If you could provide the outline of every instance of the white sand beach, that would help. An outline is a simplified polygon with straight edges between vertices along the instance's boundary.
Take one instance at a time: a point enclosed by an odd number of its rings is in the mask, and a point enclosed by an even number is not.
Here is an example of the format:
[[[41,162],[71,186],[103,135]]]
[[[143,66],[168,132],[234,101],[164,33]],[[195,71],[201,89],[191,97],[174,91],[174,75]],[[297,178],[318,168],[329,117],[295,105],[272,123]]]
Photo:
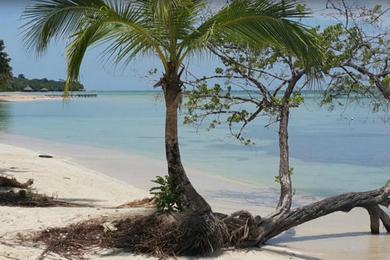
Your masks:
[[[34,246],[21,246],[14,243],[11,239],[18,233],[27,233],[44,229],[48,227],[62,226],[84,220],[101,216],[114,216],[124,214],[143,214],[151,209],[114,209],[108,207],[114,207],[132,200],[144,198],[148,195],[146,186],[151,177],[164,170],[164,162],[136,155],[127,157],[125,165],[120,164],[116,167],[134,167],[127,168],[129,178],[125,181],[112,177],[102,168],[103,173],[82,166],[74,160],[62,154],[55,154],[54,158],[48,159],[37,157],[45,149],[41,147],[32,150],[6,144],[0,144],[0,173],[15,177],[22,181],[34,178],[34,188],[41,193],[54,196],[67,201],[92,204],[94,207],[66,208],[29,208],[1,207],[0,222],[0,259],[35,259],[42,252],[43,248]],[[378,236],[372,236],[369,232],[369,220],[367,212],[357,209],[348,214],[340,213],[316,220],[293,229],[270,241],[270,243],[260,249],[242,250],[226,250],[217,254],[212,258],[221,259],[385,259],[390,259],[390,236],[383,233]],[[256,205],[243,198],[232,199],[228,192],[235,189],[251,191],[250,187],[223,179],[206,175],[196,171],[189,170],[189,174],[194,183],[207,198],[215,210],[223,212],[229,212],[242,208],[248,209],[254,213],[265,215],[273,208]],[[124,254],[109,256],[98,254],[93,254],[90,259],[142,259],[147,257]],[[102,156],[100,159],[104,161],[103,156],[92,149],[88,158]],[[110,156],[121,160],[120,154],[110,154]],[[53,143],[53,150],[47,149],[46,153],[51,153],[56,149]],[[219,196],[215,195],[217,191],[213,193],[212,186],[219,191]],[[82,153],[86,150],[78,150],[77,153]],[[223,194],[221,187],[227,190]],[[54,255],[52,259],[60,259]]]
[[[59,96],[58,97],[52,96],[38,95],[34,94],[18,93],[2,93],[0,96],[0,102],[24,102],[39,101],[56,100],[60,100],[63,98]]]

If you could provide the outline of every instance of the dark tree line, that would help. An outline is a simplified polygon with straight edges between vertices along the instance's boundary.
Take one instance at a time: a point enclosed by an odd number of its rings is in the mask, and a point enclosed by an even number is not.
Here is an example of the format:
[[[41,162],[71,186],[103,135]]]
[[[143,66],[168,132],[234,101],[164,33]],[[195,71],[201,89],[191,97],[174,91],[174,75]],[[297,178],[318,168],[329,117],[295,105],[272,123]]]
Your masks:
[[[8,83],[12,78],[12,69],[10,63],[11,60],[8,55],[5,51],[5,47],[4,42],[3,40],[0,40],[0,87],[1,87]]]
[[[14,77],[10,79],[8,83],[4,84],[1,90],[4,91],[30,91],[34,92],[45,91],[64,91],[65,87],[65,81],[61,80],[50,80],[45,78],[41,79],[28,79],[21,75],[17,76],[19,77]],[[80,83],[76,82],[72,84],[71,91],[84,91],[84,86]]]
[[[10,66],[11,59],[5,51],[5,45],[3,40],[0,40],[0,91],[10,91],[8,92],[17,91],[34,91],[32,92],[41,91],[64,91],[65,87],[65,80],[49,80],[45,78],[41,79],[27,79],[22,73],[16,77],[13,76],[12,69],[11,64]],[[84,87],[81,83],[75,82],[72,86],[71,91],[83,91]]]

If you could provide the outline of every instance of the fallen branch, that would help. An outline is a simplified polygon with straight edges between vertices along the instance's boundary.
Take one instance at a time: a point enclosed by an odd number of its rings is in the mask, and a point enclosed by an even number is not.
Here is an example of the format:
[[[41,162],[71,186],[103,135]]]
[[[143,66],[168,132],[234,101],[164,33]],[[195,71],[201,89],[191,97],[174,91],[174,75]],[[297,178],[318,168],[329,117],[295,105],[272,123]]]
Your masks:
[[[138,200],[134,200],[130,202],[123,204],[117,207],[118,208],[155,208],[156,206],[156,199],[152,197],[148,197],[150,198],[146,198]]]
[[[240,222],[239,228],[228,230],[231,235],[230,241],[235,246],[241,247],[258,246],[264,243],[270,239],[291,228],[307,222],[335,212],[348,212],[354,208],[358,207],[365,208],[369,213],[371,225],[370,226],[372,234],[378,234],[380,221],[383,223],[387,231],[390,232],[390,218],[385,211],[380,208],[380,206],[388,207],[390,203],[390,181],[383,187],[376,190],[365,192],[352,192],[324,199],[314,203],[288,211],[276,214],[272,214],[267,218],[254,217],[246,212],[235,217],[235,226]],[[234,227],[232,224],[232,218],[229,217],[224,220],[228,227]],[[237,237],[237,233],[241,233],[241,237]],[[245,232],[241,232],[244,227]]]
[[[19,182],[15,178],[11,178],[0,176],[0,206],[6,206],[29,207],[84,207],[88,205],[74,203],[70,203],[65,201],[61,201],[49,196],[35,192],[31,187],[33,180],[31,179],[24,183]]]
[[[10,178],[2,176],[0,176],[0,187],[3,188],[18,188],[25,189],[29,187],[33,184],[33,180],[31,179],[30,178],[27,182],[23,183],[18,182],[15,178]]]

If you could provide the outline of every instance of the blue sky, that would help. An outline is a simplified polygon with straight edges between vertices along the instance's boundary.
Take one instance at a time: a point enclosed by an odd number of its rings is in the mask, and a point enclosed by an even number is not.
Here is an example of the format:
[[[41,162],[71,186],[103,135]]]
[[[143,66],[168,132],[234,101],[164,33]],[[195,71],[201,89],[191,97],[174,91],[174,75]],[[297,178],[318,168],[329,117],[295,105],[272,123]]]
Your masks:
[[[32,52],[27,50],[23,44],[23,35],[20,27],[22,24],[21,15],[25,7],[30,1],[16,0],[0,0],[0,39],[4,39],[6,46],[6,50],[12,59],[13,72],[15,75],[22,74],[29,78],[64,79],[66,74],[65,64],[66,64],[64,52],[66,44],[65,40],[60,42],[54,42],[44,56],[38,57]],[[140,57],[135,60],[125,68],[121,67],[116,67],[111,63],[107,63],[98,58],[99,48],[92,49],[87,53],[82,67],[80,81],[85,85],[88,90],[151,90],[154,83],[152,79],[144,77],[149,69],[161,66],[157,60],[151,57]],[[302,22],[311,26],[329,24],[331,21],[323,10],[326,1],[305,1],[315,12],[315,16]],[[190,69],[200,76],[214,70],[218,63],[216,59],[209,57],[203,57],[203,59],[192,60]],[[369,0],[364,3],[374,4],[378,3],[388,7],[390,6],[390,0],[371,1]],[[390,21],[390,17],[386,17],[386,21]]]

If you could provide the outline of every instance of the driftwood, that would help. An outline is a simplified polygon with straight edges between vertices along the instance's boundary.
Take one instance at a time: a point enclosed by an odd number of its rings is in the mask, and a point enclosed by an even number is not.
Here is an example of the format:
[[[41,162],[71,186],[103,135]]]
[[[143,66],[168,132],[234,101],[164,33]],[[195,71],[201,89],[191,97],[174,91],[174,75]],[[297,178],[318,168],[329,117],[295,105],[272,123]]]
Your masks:
[[[2,176],[0,176],[0,188],[16,188],[25,189],[29,187],[33,184],[33,180],[31,179],[30,178],[27,182],[23,183],[18,182],[15,178],[10,178]]]
[[[269,216],[262,218],[259,216],[254,217],[248,212],[244,211],[240,211],[224,218],[223,219],[229,230],[230,237],[229,244],[233,246],[242,247],[259,246],[270,239],[291,228],[326,215],[336,212],[348,212],[354,208],[359,207],[364,208],[368,211],[370,219],[370,228],[372,234],[379,234],[379,230],[380,222],[382,222],[387,231],[390,232],[390,216],[379,206],[389,207],[390,201],[390,179],[385,186],[376,190],[365,192],[356,192],[348,193],[324,199],[308,205],[290,210],[278,210]]]
[[[72,207],[89,206],[84,204],[80,204],[57,200],[51,197],[47,196],[43,194],[36,193],[31,187],[33,183],[33,179],[30,179],[24,183],[19,182],[15,178],[11,178],[0,176],[0,206],[7,206],[30,207]]]
[[[156,199],[152,197],[147,197],[149,198],[146,198],[138,200],[134,200],[130,202],[123,204],[117,207],[118,208],[155,208],[156,206]]]

